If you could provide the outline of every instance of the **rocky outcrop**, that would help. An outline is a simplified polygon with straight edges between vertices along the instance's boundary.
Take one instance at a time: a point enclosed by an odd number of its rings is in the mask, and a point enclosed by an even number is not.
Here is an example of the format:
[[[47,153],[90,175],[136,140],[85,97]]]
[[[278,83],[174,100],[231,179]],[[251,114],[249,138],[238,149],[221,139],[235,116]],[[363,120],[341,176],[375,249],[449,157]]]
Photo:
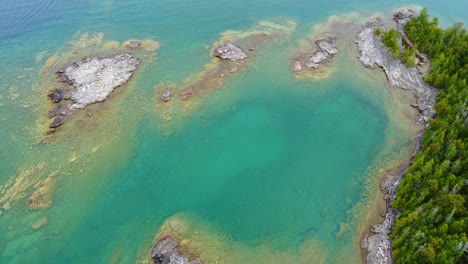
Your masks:
[[[231,43],[224,43],[226,44],[222,44],[215,48],[214,52],[214,56],[226,60],[236,61],[246,59],[248,56],[238,47]]]
[[[159,240],[152,249],[150,254],[154,264],[201,264],[201,261],[198,259],[196,259],[189,261],[189,257],[179,252],[177,248],[179,246],[179,242],[175,239],[169,236],[168,236]]]
[[[314,53],[308,60],[305,64],[307,66],[305,67],[316,69],[320,67],[323,63],[331,61],[334,55],[338,53],[338,50],[334,43],[334,41],[331,37],[327,39],[320,39],[315,41],[315,42],[317,49]]]
[[[415,18],[419,15],[418,14],[416,11],[409,9],[404,8],[399,10],[393,14],[393,20],[399,24],[402,25],[406,24],[406,23]]]
[[[172,93],[171,89],[167,88],[168,89],[164,90],[160,96],[160,100],[164,102],[166,102],[170,101],[172,94]]]
[[[391,86],[403,89],[412,90],[417,98],[416,102],[413,104],[421,113],[418,123],[427,123],[428,121],[435,113],[433,106],[435,102],[435,96],[436,90],[424,82],[421,77],[416,68],[409,68],[403,63],[399,59],[395,59],[392,53],[385,48],[379,36],[374,34],[378,24],[376,23],[369,23],[358,33],[356,42],[360,52],[359,58],[363,65],[369,68],[379,67],[383,69]]]
[[[71,94],[71,100],[75,102],[70,107],[71,109],[84,108],[89,104],[104,101],[111,93],[114,89],[128,82],[140,61],[129,54],[120,54],[113,57],[101,58],[96,57],[90,58],[86,58],[65,68],[63,74],[63,81],[70,83],[75,87],[75,91]]]
[[[63,88],[55,88],[51,90],[47,96],[49,98],[55,103],[58,103],[64,99],[64,93]]]
[[[95,57],[91,58],[86,58],[78,62],[72,64],[58,71],[60,81],[66,84],[62,87],[52,89],[47,95],[53,102],[58,104],[48,115],[49,118],[55,118],[48,127],[55,129],[65,123],[65,116],[71,115],[75,109],[83,109],[89,104],[104,101],[111,93],[116,88],[126,83],[132,76],[140,61],[129,54],[125,53],[114,56],[115,57],[99,58]],[[137,48],[142,44],[137,41],[131,41],[127,46],[130,48]],[[45,133],[48,135],[53,134],[56,130],[50,130]],[[66,103],[62,100],[72,100],[74,103]]]
[[[292,67],[295,72],[299,72],[303,70],[302,64],[303,65],[310,69],[316,69],[328,62],[332,61],[334,55],[338,54],[338,50],[335,44],[335,40],[331,38],[325,38],[323,39],[319,39],[315,41],[316,50],[313,54],[308,56],[304,53],[300,52],[299,55],[295,56],[294,62]]]

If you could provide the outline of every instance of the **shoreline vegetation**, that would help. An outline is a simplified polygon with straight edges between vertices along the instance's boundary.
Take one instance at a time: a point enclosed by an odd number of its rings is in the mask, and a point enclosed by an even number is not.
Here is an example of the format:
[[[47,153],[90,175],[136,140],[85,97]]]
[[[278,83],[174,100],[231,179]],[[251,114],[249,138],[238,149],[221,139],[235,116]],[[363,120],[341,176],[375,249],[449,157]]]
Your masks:
[[[467,109],[468,89],[466,78],[468,71],[467,60],[468,36],[461,22],[445,30],[438,27],[437,18],[430,19],[426,8],[418,15],[412,10],[403,9],[393,15],[398,28],[386,30],[379,21],[367,25],[358,36],[358,43],[361,53],[361,60],[365,66],[370,67],[375,63],[384,69],[392,86],[403,88],[401,82],[395,81],[408,66],[408,72],[417,68],[419,76],[424,77],[424,81],[440,91],[436,96],[437,102],[433,99],[435,92],[428,86],[425,90],[432,94],[422,106],[420,101],[422,93],[413,87],[407,87],[415,91],[419,103],[412,105],[420,110],[421,114],[420,122],[426,123],[426,128],[414,141],[409,165],[394,176],[388,175],[381,184],[387,206],[384,222],[371,227],[372,236],[363,240],[362,248],[368,248],[367,263],[413,263],[464,263],[468,258],[468,241],[467,237],[468,223],[468,212],[467,189],[468,168],[467,157],[468,113]],[[392,70],[391,61],[397,61],[406,65],[400,65],[398,71]],[[379,50],[379,42],[386,46]],[[381,52],[387,50],[392,53]]]
[[[425,81],[440,90],[435,107],[437,114],[431,121],[422,139],[422,147],[409,168],[397,191],[393,206],[398,210],[398,216],[391,234],[393,251],[392,255],[396,263],[465,263],[468,259],[468,239],[467,235],[468,225],[468,168],[468,87],[466,79],[468,75],[468,35],[461,22],[444,30],[439,27],[437,18],[430,19],[427,9],[423,9],[418,17],[408,22],[404,28],[408,36],[421,51],[429,56],[433,65]]]

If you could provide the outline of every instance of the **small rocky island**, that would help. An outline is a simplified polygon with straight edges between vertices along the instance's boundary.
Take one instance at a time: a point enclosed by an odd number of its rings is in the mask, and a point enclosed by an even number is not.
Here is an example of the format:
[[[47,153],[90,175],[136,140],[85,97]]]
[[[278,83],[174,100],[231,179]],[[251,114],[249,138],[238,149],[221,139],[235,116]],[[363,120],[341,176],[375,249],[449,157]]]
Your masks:
[[[72,114],[75,109],[84,109],[87,105],[106,100],[110,95],[114,89],[128,82],[139,64],[139,60],[128,53],[123,53],[111,57],[99,58],[97,57],[85,58],[80,61],[73,63],[57,72],[61,80],[65,85],[51,90],[47,96],[55,103],[59,105],[49,112],[48,118],[55,118],[49,126],[52,130],[48,130],[47,134],[53,133],[56,128],[64,124],[66,117]],[[71,100],[71,103],[64,103],[63,100]]]
[[[214,53],[213,55],[222,59],[225,60],[237,61],[242,60],[248,58],[247,54],[244,53],[241,48],[238,47],[231,43],[224,43],[226,44],[222,44],[215,48]]]
[[[238,72],[246,67],[245,61],[249,56],[239,47],[231,42],[225,42],[215,47],[211,55],[219,59],[215,67],[205,72],[204,73],[202,78],[206,82],[197,81],[181,89],[179,93],[179,99],[184,101],[194,96],[199,91],[206,89],[213,89],[206,83],[211,83],[217,85],[221,84],[224,77],[229,74],[233,74]],[[164,102],[170,101],[170,91],[165,90],[159,98]],[[253,51],[253,49],[249,49],[249,51]]]
[[[331,38],[323,38],[315,41],[316,51],[312,55],[308,55],[304,52],[300,52],[295,55],[293,66],[293,70],[296,72],[299,72],[303,70],[302,64],[303,65],[310,69],[317,69],[326,63],[331,62],[333,58],[338,52],[338,50],[335,43],[335,39]]]
[[[154,264],[201,264],[202,262],[197,258],[192,260],[188,260],[191,259],[183,253],[179,252],[178,247],[180,244],[177,240],[170,236],[167,236],[157,241],[150,254]]]

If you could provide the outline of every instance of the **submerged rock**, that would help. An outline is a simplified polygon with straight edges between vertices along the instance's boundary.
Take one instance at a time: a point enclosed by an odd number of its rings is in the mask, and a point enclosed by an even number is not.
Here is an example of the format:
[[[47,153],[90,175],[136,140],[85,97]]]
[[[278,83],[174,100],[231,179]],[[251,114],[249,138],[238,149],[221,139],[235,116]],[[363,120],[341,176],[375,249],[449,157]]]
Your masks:
[[[64,89],[62,88],[55,88],[51,90],[47,96],[48,97],[53,101],[53,102],[58,103],[64,99]]]
[[[302,70],[302,65],[300,61],[301,60],[295,60],[294,67],[293,66],[294,71],[298,72]]]
[[[369,23],[358,33],[356,41],[360,54],[359,59],[365,67],[372,68],[379,67],[383,69],[391,86],[403,89],[412,90],[417,97],[417,101],[414,105],[418,108],[421,114],[419,122],[427,124],[428,120],[436,113],[432,106],[435,104],[435,96],[436,90],[432,87],[424,82],[416,68],[408,68],[400,59],[394,59],[393,54],[385,48],[379,36],[374,34],[375,30],[377,27],[377,23]]]
[[[173,238],[168,236],[159,240],[155,245],[151,251],[151,258],[153,259],[153,263],[158,264],[201,264],[201,260],[197,259],[189,261],[189,257],[178,251],[177,248],[179,246],[179,242]]]
[[[192,88],[187,88],[183,90],[182,90],[180,94],[180,98],[181,100],[185,100],[189,98],[194,95],[193,94],[194,92]]]
[[[57,106],[51,111],[49,111],[48,117],[51,118],[58,116],[63,116],[71,114],[71,109],[70,111],[69,105],[63,104],[61,104]]]
[[[137,49],[141,47],[142,43],[139,41],[130,41],[127,45],[128,48],[133,49]]]
[[[94,57],[92,58],[86,58],[65,68],[63,75],[64,81],[73,85],[77,89],[72,93],[71,98],[75,103],[71,105],[71,109],[84,108],[89,104],[104,101],[111,93],[114,89],[126,83],[132,76],[140,61],[129,54],[120,54],[113,57],[101,58]]]
[[[58,118],[57,116],[49,126],[49,128],[56,128],[64,124],[65,120],[66,119],[62,116],[59,116]]]
[[[34,222],[31,226],[31,227],[33,230],[37,230],[44,226],[48,224],[49,222],[48,218],[44,216],[44,217],[41,218]]]
[[[214,56],[218,57],[224,60],[228,60],[235,61],[246,59],[248,56],[238,47],[231,43],[225,43],[215,48],[214,52]]]

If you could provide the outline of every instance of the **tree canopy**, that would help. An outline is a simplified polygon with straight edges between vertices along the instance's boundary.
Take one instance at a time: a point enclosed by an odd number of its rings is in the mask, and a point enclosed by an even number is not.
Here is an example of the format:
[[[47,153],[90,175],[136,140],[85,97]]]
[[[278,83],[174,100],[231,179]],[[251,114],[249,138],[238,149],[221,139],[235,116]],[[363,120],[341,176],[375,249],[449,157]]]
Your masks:
[[[460,263],[467,260],[467,254],[462,250],[468,246],[468,88],[467,82],[468,70],[468,35],[461,22],[445,30],[439,27],[437,18],[431,19],[425,8],[417,18],[407,23],[405,29],[409,38],[417,45],[418,49],[428,55],[433,64],[425,81],[439,89],[435,106],[438,115],[433,118],[422,140],[423,148],[416,156],[411,166],[407,169],[406,174],[397,191],[394,207],[399,211],[395,226],[391,233],[394,263]]]

